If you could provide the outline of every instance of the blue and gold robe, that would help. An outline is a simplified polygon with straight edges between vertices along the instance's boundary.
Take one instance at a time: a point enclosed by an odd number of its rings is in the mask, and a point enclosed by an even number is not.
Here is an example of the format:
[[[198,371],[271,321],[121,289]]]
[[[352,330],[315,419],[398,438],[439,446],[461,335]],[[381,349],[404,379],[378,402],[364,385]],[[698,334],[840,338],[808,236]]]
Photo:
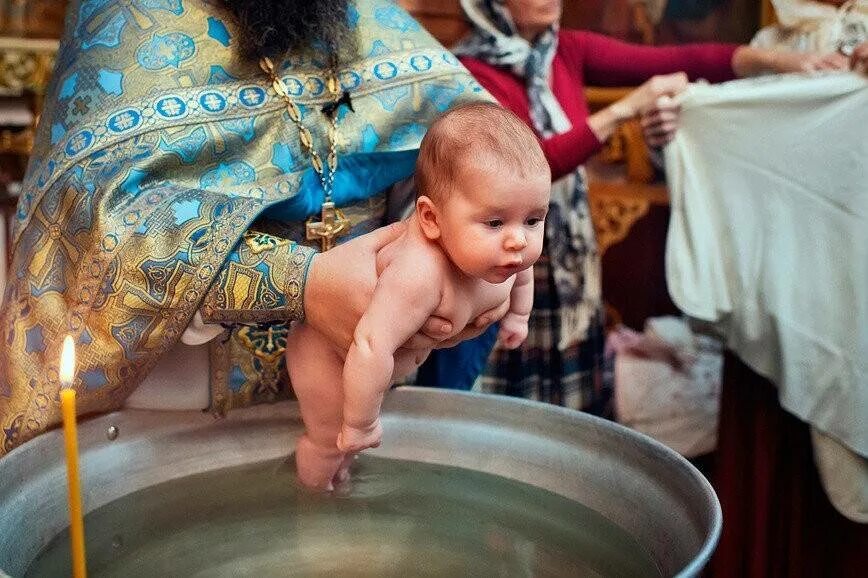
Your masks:
[[[275,383],[283,321],[300,317],[304,270],[312,252],[283,238],[301,239],[301,223],[319,210],[324,194],[308,158],[300,148],[297,130],[257,63],[238,57],[235,25],[220,3],[206,0],[81,0],[70,3],[66,29],[13,228],[13,259],[0,324],[0,455],[60,422],[58,366],[63,335],[72,334],[77,342],[79,414],[116,410],[166,351],[174,346],[198,309],[235,327],[218,341],[223,366],[212,366],[212,402],[216,411],[280,394]],[[487,97],[453,57],[392,1],[358,0],[349,15],[359,40],[359,58],[338,73],[342,87],[351,93],[355,113],[343,109],[339,124],[343,138],[334,196],[338,207],[347,207],[358,232],[382,224],[382,190],[411,174],[420,140],[434,116],[459,102]],[[322,155],[326,157],[326,123],[319,108],[328,100],[322,62],[313,57],[288,57],[279,70]],[[253,235],[251,229],[276,228],[286,234]],[[238,323],[275,324],[239,329]]]

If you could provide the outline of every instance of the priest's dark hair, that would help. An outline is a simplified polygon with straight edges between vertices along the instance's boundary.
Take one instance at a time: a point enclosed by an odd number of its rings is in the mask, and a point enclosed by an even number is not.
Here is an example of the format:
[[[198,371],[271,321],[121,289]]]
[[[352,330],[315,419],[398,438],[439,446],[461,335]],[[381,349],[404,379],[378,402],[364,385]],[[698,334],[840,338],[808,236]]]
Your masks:
[[[279,59],[290,52],[302,52],[314,55],[333,55],[339,63],[346,62],[357,54],[357,40],[349,24],[352,0],[221,0],[235,18],[238,28],[238,49],[243,57],[257,60],[261,57]]]

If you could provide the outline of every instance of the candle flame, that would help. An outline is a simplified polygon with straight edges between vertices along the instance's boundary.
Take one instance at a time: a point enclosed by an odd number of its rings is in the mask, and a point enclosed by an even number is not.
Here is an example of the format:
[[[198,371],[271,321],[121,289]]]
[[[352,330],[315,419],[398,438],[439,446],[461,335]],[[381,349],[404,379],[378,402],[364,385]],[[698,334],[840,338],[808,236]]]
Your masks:
[[[62,388],[68,388],[72,386],[75,370],[75,349],[73,337],[71,335],[67,335],[64,340],[61,356],[59,374]]]

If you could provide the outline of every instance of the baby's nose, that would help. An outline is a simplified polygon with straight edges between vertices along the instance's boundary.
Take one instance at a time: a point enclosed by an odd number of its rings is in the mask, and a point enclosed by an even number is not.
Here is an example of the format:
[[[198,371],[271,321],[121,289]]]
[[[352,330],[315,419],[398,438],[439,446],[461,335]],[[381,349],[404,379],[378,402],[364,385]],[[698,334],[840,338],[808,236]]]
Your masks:
[[[524,249],[527,245],[527,239],[523,230],[517,229],[509,232],[506,237],[504,246],[508,250],[515,251]]]

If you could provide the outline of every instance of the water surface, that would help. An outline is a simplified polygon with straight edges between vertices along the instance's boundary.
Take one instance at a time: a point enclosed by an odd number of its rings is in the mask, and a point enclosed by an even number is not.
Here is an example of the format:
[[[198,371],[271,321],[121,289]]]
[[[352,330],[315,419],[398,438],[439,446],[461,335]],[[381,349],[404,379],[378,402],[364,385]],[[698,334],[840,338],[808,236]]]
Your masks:
[[[589,508],[547,491],[500,477],[464,469],[363,456],[357,461],[352,484],[333,495],[314,494],[296,485],[293,469],[280,460],[215,471],[167,482],[130,494],[90,513],[85,520],[89,577],[197,576],[206,577],[268,576],[357,577],[474,576],[647,578],[661,575],[647,553],[626,533]],[[69,576],[68,533],[64,532],[52,541],[31,566],[26,576]]]

